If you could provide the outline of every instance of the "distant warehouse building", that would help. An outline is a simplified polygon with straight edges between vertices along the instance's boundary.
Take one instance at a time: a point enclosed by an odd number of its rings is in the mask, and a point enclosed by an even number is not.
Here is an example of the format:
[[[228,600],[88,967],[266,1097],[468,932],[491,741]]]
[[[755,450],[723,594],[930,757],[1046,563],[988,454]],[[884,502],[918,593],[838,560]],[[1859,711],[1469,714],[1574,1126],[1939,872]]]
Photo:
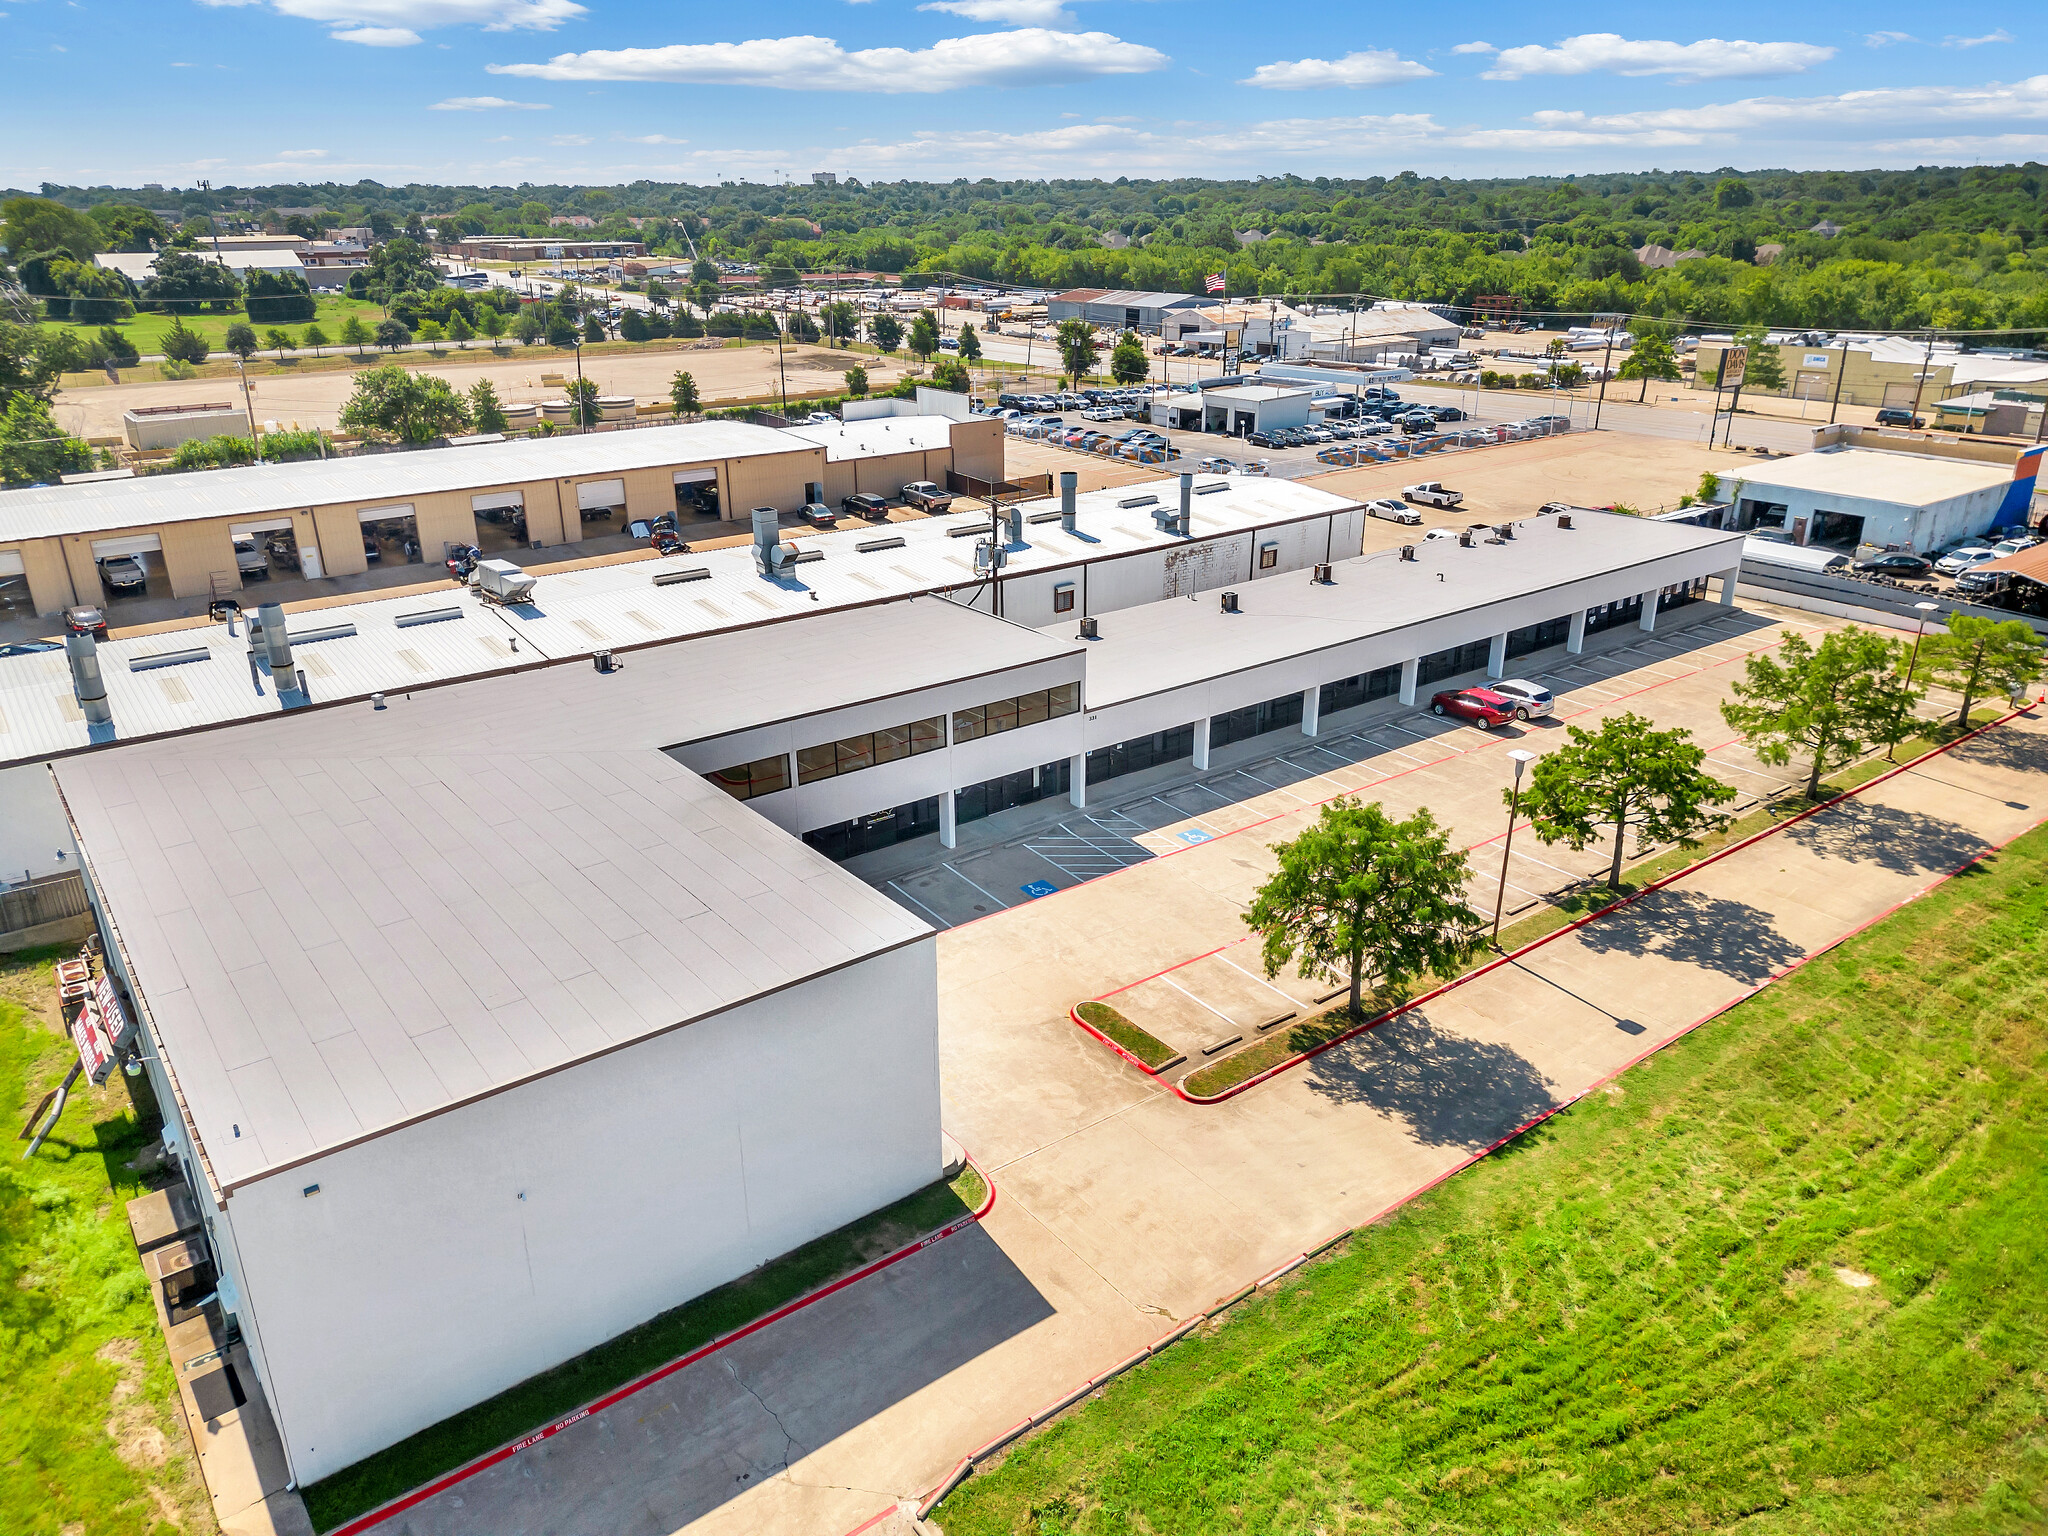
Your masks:
[[[1078,288],[1053,296],[1047,303],[1047,318],[1054,326],[1068,319],[1081,319],[1090,323],[1151,334],[1159,333],[1169,314],[1199,308],[1208,301],[1191,294],[1164,292]]]
[[[1986,460],[1855,447],[1832,447],[1770,463],[1740,481],[1733,492],[1736,530],[1774,530],[1792,545],[1832,547],[1848,553],[1864,546],[1929,553],[2006,523],[2027,523],[2041,455]]]

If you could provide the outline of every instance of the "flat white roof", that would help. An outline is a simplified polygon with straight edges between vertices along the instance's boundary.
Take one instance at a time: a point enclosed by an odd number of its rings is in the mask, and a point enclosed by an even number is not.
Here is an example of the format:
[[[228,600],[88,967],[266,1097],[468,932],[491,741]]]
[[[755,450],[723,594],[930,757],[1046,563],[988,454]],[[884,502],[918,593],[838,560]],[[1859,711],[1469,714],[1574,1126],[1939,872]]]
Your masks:
[[[1824,449],[1771,463],[1741,477],[1744,498],[1767,499],[1760,494],[1775,488],[1917,506],[1948,500],[2011,482],[2014,466],[1933,457],[1871,449],[1846,447]]]
[[[1306,572],[1238,587],[1239,613],[1225,614],[1215,591],[1101,615],[1101,638],[1089,643],[1083,707],[1098,709],[1314,652],[1688,552],[1723,546],[1728,567],[1739,562],[1742,535],[1615,514],[1574,511],[1572,530],[1559,529],[1551,519],[1518,520],[1513,542],[1462,547],[1454,541],[1419,541],[1415,561],[1400,560],[1398,548],[1374,551],[1336,563],[1333,584],[1314,583]],[[1041,630],[1050,638],[1074,633],[1070,621]]]
[[[912,452],[924,452],[950,448],[952,420],[944,416],[922,415],[866,418],[834,425],[800,425],[784,429],[792,436],[825,448],[827,463],[839,463]]]
[[[708,421],[622,431],[511,440],[483,445],[356,455],[344,458],[145,476],[114,484],[38,487],[0,491],[0,546],[27,539],[222,517],[259,517],[311,506],[356,502],[403,501],[408,497],[515,483],[809,450],[817,445],[775,429],[731,421]]]
[[[1242,385],[1206,389],[1201,392],[1205,399],[1215,399],[1253,403],[1265,403],[1283,399],[1310,395],[1313,391],[1303,388],[1287,388],[1271,385]]]
[[[727,631],[976,585],[972,537],[953,537],[954,529],[986,529],[987,513],[959,513],[872,528],[849,528],[802,539],[802,550],[822,554],[771,580],[757,573],[749,545],[539,575],[531,603],[512,608],[488,606],[455,585],[287,614],[296,667],[307,673],[308,692],[317,703],[404,690],[616,649]],[[114,723],[94,728],[80,714],[62,651],[0,658],[0,765],[289,711],[272,689],[253,686],[246,635],[207,623],[196,628],[109,641],[97,647]],[[1150,507],[1121,508],[1118,502],[1153,493],[1162,505],[1178,506],[1178,478],[1081,494],[1077,499],[1079,532],[1066,535],[1057,521],[1026,524],[1027,549],[1011,551],[1011,576],[1181,543],[1152,523]],[[1359,503],[1291,480],[1229,476],[1226,489],[1193,498],[1193,534],[1200,538],[1324,515]],[[860,658],[862,667],[886,675],[905,663],[885,652]],[[203,652],[177,665],[150,667],[153,657]],[[697,571],[701,578],[656,586],[657,578]],[[899,538],[902,545],[862,551],[860,545]],[[1049,501],[1031,504],[1026,513],[1055,509]]]
[[[710,1016],[929,935],[923,922],[659,751],[622,745],[608,728],[634,725],[619,708],[575,711],[579,739],[566,743],[540,710],[524,718],[422,701],[307,714],[65,762],[58,783],[216,1183],[223,1189]],[[600,700],[615,680],[582,669],[574,686]],[[694,687],[715,692],[717,674],[702,674]]]

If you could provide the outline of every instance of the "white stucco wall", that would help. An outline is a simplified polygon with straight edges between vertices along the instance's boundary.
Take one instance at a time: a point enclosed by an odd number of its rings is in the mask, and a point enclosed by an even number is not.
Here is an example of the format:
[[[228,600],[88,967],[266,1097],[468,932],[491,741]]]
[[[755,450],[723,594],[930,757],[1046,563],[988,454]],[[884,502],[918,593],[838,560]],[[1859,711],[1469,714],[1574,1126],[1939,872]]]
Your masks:
[[[941,1162],[934,941],[926,940],[244,1186],[230,1195],[227,1215],[248,1325],[261,1338],[266,1389],[300,1483],[319,1478],[934,1180]]]

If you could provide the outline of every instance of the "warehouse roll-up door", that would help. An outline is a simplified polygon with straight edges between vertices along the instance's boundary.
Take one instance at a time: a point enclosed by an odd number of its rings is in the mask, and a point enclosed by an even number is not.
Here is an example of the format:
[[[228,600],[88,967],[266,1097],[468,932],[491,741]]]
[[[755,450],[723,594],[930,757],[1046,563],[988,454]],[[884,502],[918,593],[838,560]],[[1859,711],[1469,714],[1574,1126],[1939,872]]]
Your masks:
[[[294,525],[293,519],[288,516],[279,518],[230,524],[229,531],[232,538],[238,538],[270,532],[291,530]]]
[[[712,468],[697,468],[674,471],[673,483],[678,486],[709,483],[716,483],[716,470]]]
[[[622,479],[583,483],[577,489],[579,510],[613,509],[623,508],[625,504],[624,483]]]
[[[413,518],[414,508],[412,504],[399,504],[388,506],[360,509],[358,514],[359,522],[364,524],[379,523],[392,520]]]
[[[523,491],[515,489],[483,493],[471,497],[473,512],[480,514],[490,511],[522,512],[524,508]]]
[[[11,577],[25,575],[25,566],[23,558],[18,552],[6,551],[0,553],[0,577]]]
[[[159,536],[152,534],[94,541],[91,546],[94,558],[100,560],[121,556],[161,552],[161,540]]]

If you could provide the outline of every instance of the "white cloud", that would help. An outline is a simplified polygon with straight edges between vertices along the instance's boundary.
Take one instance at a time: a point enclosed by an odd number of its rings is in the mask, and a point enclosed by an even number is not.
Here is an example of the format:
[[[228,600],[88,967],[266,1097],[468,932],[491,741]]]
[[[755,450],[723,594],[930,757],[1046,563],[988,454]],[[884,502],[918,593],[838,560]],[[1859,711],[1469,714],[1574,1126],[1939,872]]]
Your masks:
[[[1947,47],[1967,49],[1990,44],[2006,44],[2014,42],[2016,38],[2001,28],[1981,36],[1973,37],[1950,36],[1945,38],[1943,46]]]
[[[1916,156],[1945,156],[2005,160],[2038,159],[2048,156],[2048,134],[2029,134],[2010,133],[1997,135],[1959,135],[1943,137],[1910,138],[1876,142],[1868,147],[1881,153]]]
[[[1372,87],[1432,76],[1437,73],[1416,61],[1402,59],[1394,50],[1355,51],[1337,60],[1308,59],[1260,65],[1251,76],[1237,83],[1265,89],[1294,90],[1340,87]]]
[[[680,145],[687,144],[689,140],[658,134],[649,134],[638,136],[614,136],[621,142],[625,142],[652,145]]]
[[[1874,124],[1997,119],[2048,120],[2048,74],[2011,84],[1994,82],[1981,86],[1935,86],[1888,88],[1804,98],[1760,97],[1704,106],[1596,116],[1578,112],[1537,112],[1529,119],[1540,127],[1610,133],[1632,133],[1664,129],[1727,134],[1801,123],[1848,127]]]
[[[422,40],[418,33],[407,28],[361,26],[334,30],[329,35],[334,40],[376,47],[401,47],[418,45]]]
[[[338,39],[375,46],[408,46],[420,41],[419,31],[451,26],[478,26],[488,31],[551,30],[588,12],[578,0],[200,0],[201,4],[216,7],[266,5],[285,16],[327,24]]]
[[[1918,41],[1913,35],[1902,31],[1885,30],[1866,34],[1863,40],[1866,46],[1872,48],[1879,48],[1894,44]]]
[[[484,111],[505,109],[526,111],[551,109],[549,104],[524,102],[496,96],[463,96],[448,98],[434,104],[428,110],[445,111]]]
[[[892,94],[1065,83],[1098,76],[1143,73],[1164,67],[1170,61],[1159,51],[1100,32],[1078,33],[1029,28],[939,41],[927,49],[878,48],[846,51],[832,39],[808,35],[737,43],[687,44],[561,54],[543,64],[488,65],[493,73],[557,80],[616,80],[720,84],[798,90],[840,90]]]
[[[553,136],[547,141],[552,145],[560,147],[575,147],[586,146],[595,141],[589,136],[574,134],[562,134]]]
[[[1535,45],[1510,48],[1499,53],[1485,79],[1512,80],[1531,75],[1575,75],[1604,70],[1626,76],[1673,75],[1699,79],[1799,73],[1834,56],[1835,48],[1791,42],[1764,43],[1707,39],[1688,44],[1650,40],[1630,40],[1613,33],[1594,33],[1567,38],[1554,48]]]
[[[974,21],[1026,26],[1062,27],[1076,25],[1076,18],[1065,7],[1064,0],[932,0],[917,7],[920,11],[949,13]]]
[[[317,161],[326,158],[329,152],[323,149],[311,149],[307,150],[292,150],[275,152],[275,157],[278,161],[291,162]]]
[[[1473,41],[1456,45],[1449,51],[1456,55],[1481,54],[1492,54],[1500,51],[1496,46],[1484,41]]]

